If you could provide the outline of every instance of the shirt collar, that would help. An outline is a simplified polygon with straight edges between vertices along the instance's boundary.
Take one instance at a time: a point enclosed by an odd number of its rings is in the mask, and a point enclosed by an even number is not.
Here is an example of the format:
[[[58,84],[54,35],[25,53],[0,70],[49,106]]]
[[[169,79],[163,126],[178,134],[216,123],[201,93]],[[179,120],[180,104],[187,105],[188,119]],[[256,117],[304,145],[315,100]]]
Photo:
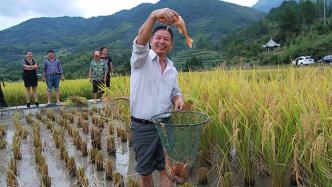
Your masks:
[[[159,60],[159,56],[151,49],[150,49],[149,54],[150,58],[154,61],[152,62],[158,62]],[[168,67],[169,64],[170,67],[173,66],[173,62],[168,58],[166,58],[166,63]]]

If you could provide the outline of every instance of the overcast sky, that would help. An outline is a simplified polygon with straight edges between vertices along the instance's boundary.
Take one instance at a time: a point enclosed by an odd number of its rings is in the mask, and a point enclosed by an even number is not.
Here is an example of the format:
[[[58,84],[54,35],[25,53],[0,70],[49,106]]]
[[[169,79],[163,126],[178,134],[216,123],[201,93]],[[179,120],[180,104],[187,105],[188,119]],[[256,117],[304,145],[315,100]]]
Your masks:
[[[141,3],[146,2],[155,3],[160,0],[1,0],[0,13],[0,30],[2,30],[18,24],[26,20],[37,17],[48,17],[71,16],[79,16],[87,18],[94,16],[105,15],[110,15],[123,9],[129,9],[134,7]],[[251,6],[259,0],[223,0],[225,1],[234,3],[239,4],[245,6]]]

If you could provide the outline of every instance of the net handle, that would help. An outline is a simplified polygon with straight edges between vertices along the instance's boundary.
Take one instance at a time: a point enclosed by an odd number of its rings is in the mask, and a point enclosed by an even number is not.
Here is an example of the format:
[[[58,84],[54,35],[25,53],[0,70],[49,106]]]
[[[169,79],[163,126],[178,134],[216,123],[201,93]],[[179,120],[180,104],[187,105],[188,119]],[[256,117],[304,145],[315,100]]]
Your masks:
[[[202,112],[187,112],[181,111],[178,111],[174,112],[167,112],[156,115],[152,117],[151,121],[156,125],[162,126],[164,128],[166,126],[173,126],[173,124],[164,124],[160,119],[161,116],[168,114],[170,114],[171,117],[173,113],[191,113],[200,114],[205,117],[205,120],[203,122],[199,123],[190,124],[182,125],[176,125],[176,127],[197,126],[208,124],[209,120],[210,122],[210,118],[209,116]],[[169,117],[168,115],[167,117]]]

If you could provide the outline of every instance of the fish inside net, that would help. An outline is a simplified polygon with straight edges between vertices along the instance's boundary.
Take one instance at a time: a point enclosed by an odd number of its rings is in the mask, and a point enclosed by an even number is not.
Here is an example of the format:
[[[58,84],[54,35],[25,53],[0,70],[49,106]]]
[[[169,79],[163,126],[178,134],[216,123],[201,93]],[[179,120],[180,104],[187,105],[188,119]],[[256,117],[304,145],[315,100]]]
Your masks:
[[[203,126],[209,121],[209,117],[206,114],[198,112],[168,112],[153,117],[152,121],[154,121],[164,148],[165,157],[166,165],[166,171],[169,178],[175,182],[179,183],[183,183],[187,180],[188,176],[189,168],[192,167],[195,162],[198,151],[199,144]]]

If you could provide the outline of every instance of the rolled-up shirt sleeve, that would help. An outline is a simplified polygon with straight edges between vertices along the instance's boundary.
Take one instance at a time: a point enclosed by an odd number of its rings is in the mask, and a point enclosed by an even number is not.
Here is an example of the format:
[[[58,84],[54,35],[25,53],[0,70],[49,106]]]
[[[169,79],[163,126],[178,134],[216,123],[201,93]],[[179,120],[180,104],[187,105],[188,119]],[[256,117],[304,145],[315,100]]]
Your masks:
[[[148,42],[145,46],[141,45],[138,45],[136,42],[136,38],[133,42],[133,49],[130,64],[131,62],[131,68],[133,69],[137,69],[143,66],[146,61],[147,58],[149,54],[149,46]]]
[[[178,84],[178,80],[177,79],[174,87],[172,90],[171,96],[171,100],[176,96],[181,96],[182,97],[181,89],[180,89]]]

